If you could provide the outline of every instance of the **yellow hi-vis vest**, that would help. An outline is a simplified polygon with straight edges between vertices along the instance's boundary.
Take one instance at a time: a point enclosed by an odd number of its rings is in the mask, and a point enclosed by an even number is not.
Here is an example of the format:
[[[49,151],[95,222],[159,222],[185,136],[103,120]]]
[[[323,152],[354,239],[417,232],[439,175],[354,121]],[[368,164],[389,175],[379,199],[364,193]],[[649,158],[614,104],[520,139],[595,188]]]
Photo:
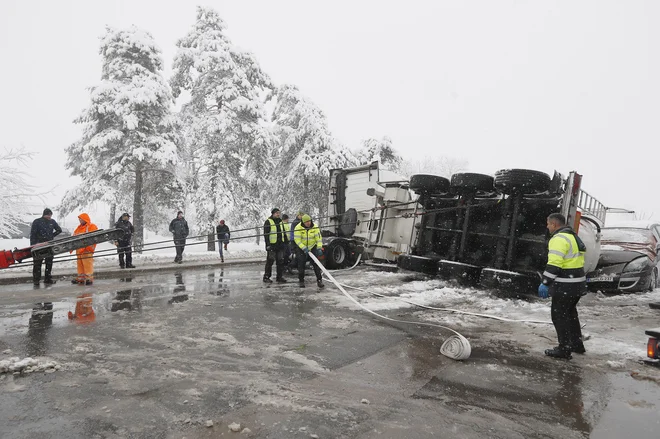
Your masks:
[[[281,222],[277,225],[273,219],[269,217],[268,220],[270,227],[269,240],[270,244],[276,244],[277,242],[278,235],[282,235],[282,242],[287,242],[286,234],[284,232],[285,228],[281,226],[285,224]]]
[[[580,251],[575,236],[571,233],[559,231],[552,236],[548,244],[548,261],[543,276],[543,284],[550,284],[554,282],[567,284],[574,283],[586,282],[584,270],[584,251]]]
[[[294,241],[297,246],[303,250],[306,248],[310,250],[316,247],[320,249],[322,246],[322,238],[321,233],[319,228],[314,224],[309,228],[305,228],[302,222],[297,224],[294,230]]]

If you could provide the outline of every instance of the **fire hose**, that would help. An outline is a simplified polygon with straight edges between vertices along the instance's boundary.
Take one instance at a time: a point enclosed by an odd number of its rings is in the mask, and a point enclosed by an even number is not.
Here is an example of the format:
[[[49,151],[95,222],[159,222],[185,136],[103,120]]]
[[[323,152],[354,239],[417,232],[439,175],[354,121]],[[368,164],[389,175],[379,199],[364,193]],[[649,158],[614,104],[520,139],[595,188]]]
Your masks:
[[[471,353],[471,347],[469,342],[466,338],[456,331],[450,328],[440,325],[431,323],[406,321],[392,318],[384,316],[369,309],[363,305],[347,292],[341,284],[335,280],[329,272],[311,252],[309,255],[312,260],[335,286],[352,302],[366,312],[384,320],[399,323],[412,324],[439,328],[454,333],[444,341],[440,349],[440,353],[454,360],[464,360],[468,359]]]

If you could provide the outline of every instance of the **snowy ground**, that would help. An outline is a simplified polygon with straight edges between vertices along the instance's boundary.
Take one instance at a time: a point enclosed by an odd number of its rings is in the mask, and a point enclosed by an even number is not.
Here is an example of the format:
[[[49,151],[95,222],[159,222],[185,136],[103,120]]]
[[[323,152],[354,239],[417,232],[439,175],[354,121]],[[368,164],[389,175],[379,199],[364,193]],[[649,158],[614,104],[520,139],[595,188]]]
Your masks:
[[[146,239],[145,250],[142,254],[133,253],[134,266],[154,265],[164,262],[170,262],[174,259],[175,251],[171,237],[151,235]],[[251,239],[249,240],[231,241],[228,246],[228,250],[224,251],[225,260],[259,257],[266,255],[263,245],[258,245]],[[216,241],[216,251],[207,251],[207,241],[188,240],[184,253],[184,261],[193,261],[218,260],[219,254]],[[97,244],[95,255],[95,267],[98,268],[119,266],[115,247],[111,242]],[[56,256],[55,260],[56,264],[54,270],[62,271],[69,269],[75,270],[76,266],[75,256],[67,254]],[[30,247],[29,239],[0,239],[0,250]],[[31,261],[27,260],[25,264],[11,268],[12,272],[31,272],[32,268]]]

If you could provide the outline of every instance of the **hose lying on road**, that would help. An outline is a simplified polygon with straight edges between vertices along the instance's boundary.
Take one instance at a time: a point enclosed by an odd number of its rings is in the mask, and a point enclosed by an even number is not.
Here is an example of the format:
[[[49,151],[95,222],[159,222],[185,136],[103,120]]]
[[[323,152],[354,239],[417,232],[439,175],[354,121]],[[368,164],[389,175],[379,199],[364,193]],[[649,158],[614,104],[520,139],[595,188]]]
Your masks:
[[[365,307],[346,291],[342,285],[336,281],[332,275],[328,271],[312,253],[309,253],[311,259],[321,270],[327,277],[329,281],[333,283],[346,297],[366,312],[385,320],[394,322],[434,327],[440,328],[451,332],[455,335],[450,336],[442,345],[440,349],[440,353],[454,360],[464,360],[470,357],[471,351],[471,347],[469,341],[459,333],[453,329],[432,323],[407,321],[390,318],[377,313]]]
[[[477,313],[447,308],[440,308],[421,304],[402,298],[395,296],[390,296],[368,291],[362,288],[354,287],[349,285],[341,284],[343,286],[350,289],[353,289],[367,293],[377,297],[386,298],[392,298],[412,305],[431,310],[449,312],[460,314],[492,319],[505,322],[522,323],[548,324],[552,325],[553,323],[549,321],[525,319],[510,319],[494,315]]]

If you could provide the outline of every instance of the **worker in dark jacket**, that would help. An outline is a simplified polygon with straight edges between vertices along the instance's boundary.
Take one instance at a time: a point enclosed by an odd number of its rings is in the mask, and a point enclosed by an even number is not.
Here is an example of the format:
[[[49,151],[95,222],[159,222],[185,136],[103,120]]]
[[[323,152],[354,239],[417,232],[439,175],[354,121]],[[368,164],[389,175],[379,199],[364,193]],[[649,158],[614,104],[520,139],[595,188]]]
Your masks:
[[[63,231],[54,219],[52,219],[52,211],[47,207],[43,212],[41,217],[34,220],[31,226],[30,239],[30,246],[51,241]],[[45,271],[44,284],[53,284],[57,282],[52,279],[53,256],[45,258]],[[41,270],[43,259],[35,259],[33,262],[33,284],[38,287],[41,277]]]
[[[295,250],[297,247],[294,240],[294,231],[297,225],[300,224],[302,216],[304,215],[304,212],[298,210],[296,218],[289,226],[289,251],[290,257],[288,262],[287,271],[292,274],[293,268],[297,268],[298,264],[296,260],[297,254]]]
[[[271,216],[264,222],[264,237],[267,254],[267,259],[265,267],[265,272],[262,280],[267,283],[272,283],[271,277],[272,273],[272,265],[276,261],[276,281],[283,284],[287,280],[283,278],[283,274],[285,266],[285,253],[288,242],[288,238],[284,226],[280,217],[280,209],[274,208],[271,212]]]
[[[557,334],[559,344],[556,348],[546,350],[545,354],[551,357],[570,359],[572,352],[579,353],[585,352],[579,319],[576,306],[586,291],[586,279],[584,269],[584,256],[587,248],[582,241],[572,229],[566,225],[566,220],[563,215],[555,213],[550,215],[547,219],[547,228],[551,235],[548,245],[548,260],[538,292],[541,298],[552,296],[551,315]]]
[[[186,220],[184,219],[182,210],[177,212],[177,217],[170,222],[169,231],[173,234],[173,238],[176,249],[176,256],[174,262],[181,264],[182,262],[182,257],[185,247],[186,242],[186,238],[189,233],[189,228]]]
[[[226,251],[229,242],[230,236],[230,231],[229,227],[225,223],[225,219],[220,220],[219,224],[216,228],[216,233],[218,241],[220,258],[221,258],[221,262],[224,262],[223,247]]]
[[[115,228],[123,229],[124,233],[123,237],[117,240],[117,249],[119,260],[119,264],[121,269],[127,268],[131,269],[136,268],[132,263],[132,250],[131,248],[132,236],[134,232],[134,227],[129,219],[130,215],[127,213],[123,213],[119,220],[115,223]]]

